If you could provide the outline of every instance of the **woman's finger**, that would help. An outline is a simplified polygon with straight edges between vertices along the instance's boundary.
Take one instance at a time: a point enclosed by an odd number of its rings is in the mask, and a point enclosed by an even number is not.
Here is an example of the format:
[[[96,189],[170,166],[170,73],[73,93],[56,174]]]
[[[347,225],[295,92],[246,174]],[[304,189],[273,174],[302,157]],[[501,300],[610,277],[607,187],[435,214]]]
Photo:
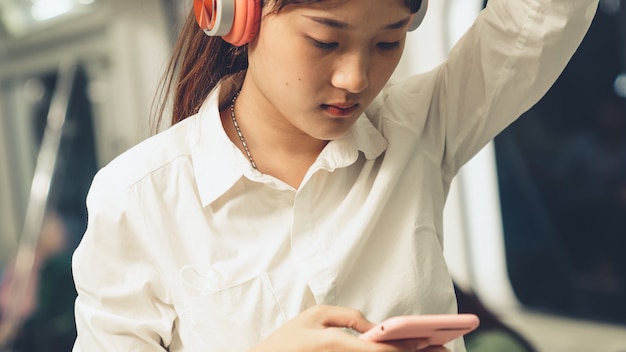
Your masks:
[[[332,327],[349,328],[361,333],[375,326],[375,324],[366,319],[360,311],[356,309],[344,307],[320,305],[317,305],[305,311],[302,315],[314,319],[320,327]]]

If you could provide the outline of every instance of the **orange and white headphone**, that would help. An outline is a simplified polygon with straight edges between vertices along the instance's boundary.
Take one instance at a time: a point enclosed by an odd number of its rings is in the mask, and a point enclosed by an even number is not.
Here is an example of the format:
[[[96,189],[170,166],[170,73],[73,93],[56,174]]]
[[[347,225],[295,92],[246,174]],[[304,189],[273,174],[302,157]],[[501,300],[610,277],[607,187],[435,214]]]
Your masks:
[[[194,10],[196,19],[199,25],[208,36],[222,36],[223,39],[235,46],[240,46],[244,45],[253,39],[259,31],[259,26],[261,18],[261,0],[194,0]],[[425,16],[428,5],[428,0],[422,0],[421,8],[415,13],[408,31],[412,31],[419,27]]]

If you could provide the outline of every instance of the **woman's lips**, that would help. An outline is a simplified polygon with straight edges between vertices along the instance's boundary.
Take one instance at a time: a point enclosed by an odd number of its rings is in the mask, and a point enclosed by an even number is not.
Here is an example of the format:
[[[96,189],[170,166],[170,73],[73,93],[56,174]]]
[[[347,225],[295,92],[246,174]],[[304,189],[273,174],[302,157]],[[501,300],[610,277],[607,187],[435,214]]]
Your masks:
[[[359,103],[355,104],[322,104],[322,108],[329,114],[336,117],[346,117],[351,116],[358,107]]]

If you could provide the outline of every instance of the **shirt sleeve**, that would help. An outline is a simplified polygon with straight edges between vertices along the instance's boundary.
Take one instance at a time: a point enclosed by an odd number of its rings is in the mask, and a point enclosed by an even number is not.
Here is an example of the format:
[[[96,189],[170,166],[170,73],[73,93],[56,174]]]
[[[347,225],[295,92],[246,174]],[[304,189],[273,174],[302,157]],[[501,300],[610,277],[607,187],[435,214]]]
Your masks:
[[[73,273],[78,295],[75,306],[76,321],[78,334],[73,351],[164,351],[171,340],[173,322],[175,315],[167,292],[161,283],[157,260],[148,237],[143,216],[132,187],[120,187],[119,180],[108,177],[101,171],[95,178],[87,198],[89,221],[85,235],[73,256]]]
[[[591,23],[598,5],[598,0],[490,0],[486,9],[482,11],[472,26],[452,49],[447,60],[433,71],[409,79],[389,89],[387,97],[403,107],[407,121],[400,122],[414,129],[420,140],[420,147],[429,148],[427,152],[442,163],[442,168],[451,176],[494,137],[539,100],[555,82],[582,41]]]
[[[441,84],[436,91],[439,95],[438,107],[447,122],[444,162],[454,173],[482,147],[518,117],[533,106],[544,95],[557,79],[582,41],[590,25],[598,5],[598,0],[492,0],[464,39],[451,52],[450,59],[441,72]]]

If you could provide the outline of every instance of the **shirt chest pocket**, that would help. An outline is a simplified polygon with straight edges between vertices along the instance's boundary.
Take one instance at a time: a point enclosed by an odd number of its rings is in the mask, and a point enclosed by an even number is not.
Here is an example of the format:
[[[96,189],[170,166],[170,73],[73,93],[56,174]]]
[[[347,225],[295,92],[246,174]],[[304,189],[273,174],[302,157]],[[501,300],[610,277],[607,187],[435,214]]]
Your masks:
[[[225,281],[213,271],[201,272],[192,267],[187,266],[180,270],[181,289],[175,303],[179,318],[177,330],[185,351],[196,351],[200,350],[213,351],[245,351],[267,336],[285,323],[287,319],[281,308],[268,274],[263,273],[236,281],[232,282]]]

